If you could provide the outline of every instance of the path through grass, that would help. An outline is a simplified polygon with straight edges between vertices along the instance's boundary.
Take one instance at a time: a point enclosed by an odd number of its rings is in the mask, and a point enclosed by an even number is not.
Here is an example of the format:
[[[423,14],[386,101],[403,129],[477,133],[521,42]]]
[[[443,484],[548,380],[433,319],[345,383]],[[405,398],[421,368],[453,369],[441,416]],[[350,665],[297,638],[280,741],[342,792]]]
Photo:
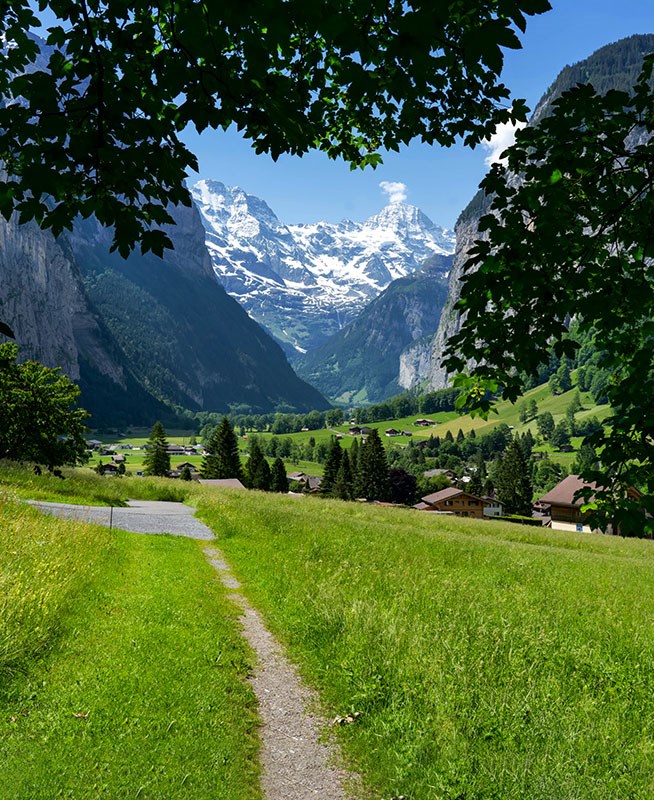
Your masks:
[[[119,798],[249,800],[259,798],[255,710],[252,693],[245,680],[250,661],[235,621],[235,612],[196,541],[166,536],[140,536],[54,519],[5,499],[1,506],[0,584],[11,592],[3,614],[5,651],[0,657],[0,799],[29,800]]]
[[[581,534],[568,534],[307,498],[267,498],[257,493],[234,493],[201,505],[202,518],[219,534],[218,545],[225,551],[253,603],[263,612],[273,632],[285,641],[308,681],[319,689],[330,716],[361,715],[339,729],[346,749],[369,783],[384,797],[403,795],[414,800],[649,800],[654,794],[654,551],[652,543]]]

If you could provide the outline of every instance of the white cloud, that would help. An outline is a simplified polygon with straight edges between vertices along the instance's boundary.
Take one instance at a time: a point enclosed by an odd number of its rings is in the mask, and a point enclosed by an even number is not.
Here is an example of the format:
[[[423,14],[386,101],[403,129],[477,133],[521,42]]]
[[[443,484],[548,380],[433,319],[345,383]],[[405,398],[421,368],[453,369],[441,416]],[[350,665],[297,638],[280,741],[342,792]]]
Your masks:
[[[388,197],[390,203],[399,203],[404,202],[407,198],[407,188],[406,184],[399,182],[381,181],[379,185],[381,189]]]
[[[482,145],[489,153],[485,160],[485,164],[489,167],[495,163],[504,163],[500,157],[502,152],[511,146],[515,141],[515,136],[517,131],[525,127],[525,123],[518,123],[515,125],[511,123],[502,123],[497,126],[495,133],[488,139],[482,141]]]

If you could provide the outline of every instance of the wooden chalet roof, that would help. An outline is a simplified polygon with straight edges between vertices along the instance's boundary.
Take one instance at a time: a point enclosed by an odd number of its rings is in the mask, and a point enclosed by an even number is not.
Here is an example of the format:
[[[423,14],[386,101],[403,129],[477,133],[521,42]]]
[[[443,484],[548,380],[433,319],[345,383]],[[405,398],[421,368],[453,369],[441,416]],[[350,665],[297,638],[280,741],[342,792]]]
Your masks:
[[[586,484],[577,475],[569,475],[544,495],[539,498],[537,502],[549,505],[553,505],[578,508],[582,505],[581,499],[575,502],[573,499],[576,492],[583,487],[590,486],[595,489],[595,484]]]
[[[467,497],[478,500],[483,503],[485,502],[483,499],[461,489],[454,487],[449,487],[421,498],[422,502],[432,505],[451,499],[460,495],[464,495]]]

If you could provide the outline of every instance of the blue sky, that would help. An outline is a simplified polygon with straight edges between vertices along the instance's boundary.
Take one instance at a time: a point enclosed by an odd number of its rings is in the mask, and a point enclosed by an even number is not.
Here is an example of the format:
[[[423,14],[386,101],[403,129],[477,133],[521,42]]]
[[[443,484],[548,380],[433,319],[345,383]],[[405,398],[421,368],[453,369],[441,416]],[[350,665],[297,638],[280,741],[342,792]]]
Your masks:
[[[206,132],[201,136],[189,131],[185,138],[189,146],[198,157],[200,172],[189,179],[208,178],[239,186],[266,201],[281,220],[287,223],[326,221],[336,222],[344,218],[362,220],[378,211],[388,200],[379,185],[382,181],[406,184],[407,202],[418,206],[436,223],[450,227],[473,195],[486,170],[485,161],[488,153],[479,148],[474,151],[462,146],[446,149],[413,144],[398,153],[386,155],[383,165],[375,170],[351,172],[348,166],[315,153],[302,158],[285,156],[274,162],[269,157],[256,155],[249,144],[235,132]],[[521,51],[507,51],[503,79],[515,97],[525,97],[532,108],[563,67],[586,57],[599,47],[634,33],[654,33],[654,2],[650,0],[552,0],[553,11],[529,20]]]

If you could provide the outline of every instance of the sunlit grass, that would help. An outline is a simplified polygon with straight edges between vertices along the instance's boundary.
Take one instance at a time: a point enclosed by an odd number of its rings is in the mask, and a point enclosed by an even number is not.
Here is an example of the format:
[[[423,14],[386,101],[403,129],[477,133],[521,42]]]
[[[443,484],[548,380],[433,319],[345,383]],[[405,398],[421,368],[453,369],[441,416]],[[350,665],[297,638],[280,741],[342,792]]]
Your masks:
[[[654,788],[654,550],[651,543],[583,534],[571,534],[314,499],[273,498],[253,493],[227,495],[201,504],[203,518],[212,525],[254,603],[263,611],[271,627],[286,643],[308,680],[318,687],[330,717],[360,711],[356,721],[339,729],[348,754],[382,797],[403,795],[414,800],[488,798],[523,800],[650,798]]]
[[[246,677],[251,659],[239,634],[234,611],[196,541],[166,536],[139,536],[48,517],[3,495],[0,510],[0,792],[1,800],[34,800],[67,797],[79,800],[102,798],[187,798],[195,800],[255,800],[259,799],[255,705]]]

